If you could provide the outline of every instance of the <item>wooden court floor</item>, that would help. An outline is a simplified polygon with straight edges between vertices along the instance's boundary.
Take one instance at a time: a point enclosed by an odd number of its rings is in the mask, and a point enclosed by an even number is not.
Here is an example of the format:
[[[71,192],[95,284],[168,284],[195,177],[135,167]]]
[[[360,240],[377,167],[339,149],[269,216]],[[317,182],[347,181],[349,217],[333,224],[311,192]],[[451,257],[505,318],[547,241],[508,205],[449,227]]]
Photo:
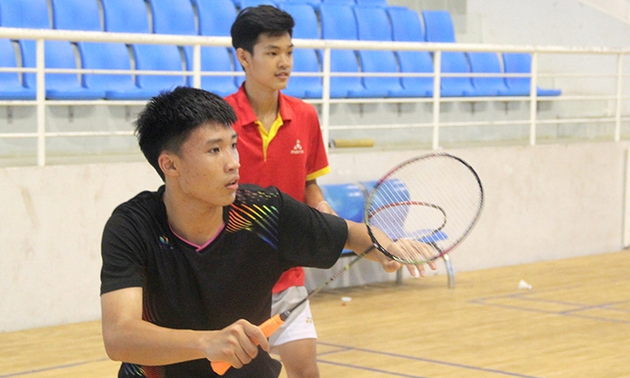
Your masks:
[[[405,280],[402,285],[384,284],[323,292],[311,302],[319,336],[318,357],[322,377],[365,378],[399,377],[534,378],[568,377],[573,378],[603,378],[630,377],[630,250],[614,253],[456,274],[456,289],[447,289],[445,276]],[[99,322],[83,323],[0,334],[0,378],[89,377],[116,377],[118,363],[109,361],[103,350]],[[531,290],[520,290],[516,287],[522,278],[533,286]],[[351,302],[342,302],[340,297],[352,297]],[[455,267],[458,259],[453,255]]]

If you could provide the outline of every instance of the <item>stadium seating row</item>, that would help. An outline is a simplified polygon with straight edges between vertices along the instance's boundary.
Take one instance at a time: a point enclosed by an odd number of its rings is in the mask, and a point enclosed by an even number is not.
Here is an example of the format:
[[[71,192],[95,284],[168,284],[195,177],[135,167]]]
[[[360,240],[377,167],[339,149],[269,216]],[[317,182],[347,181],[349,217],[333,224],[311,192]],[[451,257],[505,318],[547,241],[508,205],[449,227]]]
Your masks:
[[[390,6],[383,0],[198,0],[51,0],[50,19],[47,0],[1,0],[0,5],[0,26],[25,28],[189,35],[229,36],[229,29],[240,8],[264,3],[275,5],[289,12],[297,20],[293,38],[311,39],[372,40],[376,41],[455,42],[454,30],[450,14],[445,11],[422,11],[423,24],[418,13],[405,7]],[[425,73],[427,77],[332,77],[330,98],[404,97],[433,97],[433,58],[429,51],[333,50],[331,54],[331,72],[398,72]],[[45,41],[45,64],[47,68],[77,68],[77,53],[80,68],[108,70],[152,70],[179,71],[192,69],[192,47],[160,45],[109,43]],[[79,75],[62,73],[47,73],[46,78],[46,98],[51,99],[90,99],[133,100],[150,98],[162,89],[192,84],[191,76],[175,75],[87,74]],[[530,73],[532,57],[528,54],[502,54],[503,66],[496,53],[443,52],[441,68],[442,73]],[[442,77],[440,96],[494,96],[529,95],[531,80],[527,77]],[[35,73],[0,72],[0,99],[33,99],[35,95]],[[11,67],[35,67],[35,41],[18,40],[17,55],[10,40],[0,40],[0,66]],[[241,72],[230,47],[203,47],[201,53],[202,71]],[[303,98],[320,98],[322,94],[322,78],[313,76],[294,76],[284,93]],[[243,76],[202,76],[201,87],[221,95],[235,92],[243,80]],[[295,49],[294,54],[294,72],[321,72],[321,53],[313,49]],[[559,95],[560,91],[539,89],[537,95]]]

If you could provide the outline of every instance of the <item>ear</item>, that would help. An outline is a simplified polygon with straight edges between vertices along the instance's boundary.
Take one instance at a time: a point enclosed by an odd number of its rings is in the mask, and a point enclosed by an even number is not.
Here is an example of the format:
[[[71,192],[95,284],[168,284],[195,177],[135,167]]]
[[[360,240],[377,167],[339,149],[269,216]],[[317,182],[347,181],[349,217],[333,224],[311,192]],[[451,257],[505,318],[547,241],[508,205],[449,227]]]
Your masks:
[[[250,59],[251,59],[251,54],[242,48],[237,48],[236,51],[236,56],[243,69],[248,68]]]
[[[158,158],[158,163],[161,169],[165,176],[173,177],[178,175],[177,166],[177,160],[176,156],[166,151],[163,151]]]

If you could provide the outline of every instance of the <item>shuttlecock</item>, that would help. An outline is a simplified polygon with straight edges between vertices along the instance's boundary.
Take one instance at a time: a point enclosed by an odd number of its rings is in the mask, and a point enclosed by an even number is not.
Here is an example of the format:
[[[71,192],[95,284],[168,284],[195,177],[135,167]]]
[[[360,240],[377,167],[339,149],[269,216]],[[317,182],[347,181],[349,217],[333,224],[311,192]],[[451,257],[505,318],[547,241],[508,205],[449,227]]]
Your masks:
[[[348,302],[352,301],[352,298],[351,297],[343,296],[345,297],[341,297],[342,306],[345,306]]]
[[[521,279],[518,284],[518,289],[521,290],[531,290],[532,288],[532,286],[526,282],[527,281]]]

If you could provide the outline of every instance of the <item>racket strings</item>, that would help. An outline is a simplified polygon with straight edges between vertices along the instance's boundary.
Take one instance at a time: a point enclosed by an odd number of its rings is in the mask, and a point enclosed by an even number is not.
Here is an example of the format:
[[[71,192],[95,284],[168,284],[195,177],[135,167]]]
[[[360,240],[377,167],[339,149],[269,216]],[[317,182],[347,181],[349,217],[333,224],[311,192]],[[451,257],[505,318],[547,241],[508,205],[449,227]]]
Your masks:
[[[395,250],[392,258],[407,263],[427,262],[427,248],[431,249],[429,256],[436,259],[454,248],[465,236],[477,220],[483,201],[483,191],[479,178],[472,168],[460,159],[447,154],[434,154],[412,160],[391,172],[376,184],[368,199],[369,205],[366,213],[368,224],[379,228],[390,238],[397,241],[396,246],[382,246]],[[412,241],[419,241],[425,244],[421,247]]]

